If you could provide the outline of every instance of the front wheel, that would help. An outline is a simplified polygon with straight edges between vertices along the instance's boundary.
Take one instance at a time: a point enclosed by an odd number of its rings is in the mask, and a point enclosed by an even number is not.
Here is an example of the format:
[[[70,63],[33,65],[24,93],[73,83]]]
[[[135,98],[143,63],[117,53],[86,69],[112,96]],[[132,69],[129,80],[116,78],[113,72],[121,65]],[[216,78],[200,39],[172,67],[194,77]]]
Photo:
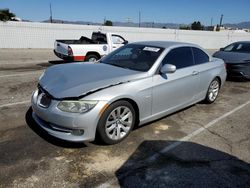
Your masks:
[[[205,102],[209,104],[213,103],[217,98],[219,93],[220,87],[220,82],[218,78],[215,78],[210,84],[206,95]]]
[[[126,138],[129,134],[133,128],[135,123],[135,112],[133,107],[129,102],[125,101],[117,101],[109,106],[104,112],[101,117],[98,124],[97,129],[97,135],[100,140],[106,144],[114,144],[118,143]]]
[[[93,54],[90,54],[86,56],[85,61],[92,62],[96,62],[99,58],[98,59],[97,55]]]

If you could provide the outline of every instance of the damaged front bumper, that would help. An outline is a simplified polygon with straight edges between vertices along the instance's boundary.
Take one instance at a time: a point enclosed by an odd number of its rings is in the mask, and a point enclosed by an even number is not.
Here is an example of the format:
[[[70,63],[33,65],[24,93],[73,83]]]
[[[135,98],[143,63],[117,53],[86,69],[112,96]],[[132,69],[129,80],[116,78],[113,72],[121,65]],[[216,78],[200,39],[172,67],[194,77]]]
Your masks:
[[[33,93],[31,102],[32,104],[33,113],[32,116],[36,123],[49,134],[57,138],[68,141],[75,142],[92,141],[95,139],[96,129],[102,110],[108,103],[105,101],[99,101],[97,105],[90,111],[85,113],[74,113],[64,112],[57,108],[57,106],[60,101],[53,99],[52,98],[50,104],[47,108],[41,107],[43,106],[38,105],[38,91]]]

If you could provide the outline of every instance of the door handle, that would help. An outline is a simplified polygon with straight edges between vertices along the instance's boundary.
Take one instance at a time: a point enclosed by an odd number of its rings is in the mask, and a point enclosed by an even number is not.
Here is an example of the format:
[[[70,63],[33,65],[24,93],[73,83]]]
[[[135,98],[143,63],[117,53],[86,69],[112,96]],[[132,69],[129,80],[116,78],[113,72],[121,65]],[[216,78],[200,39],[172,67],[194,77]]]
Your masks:
[[[198,75],[200,73],[197,71],[193,71],[192,74],[192,76]]]

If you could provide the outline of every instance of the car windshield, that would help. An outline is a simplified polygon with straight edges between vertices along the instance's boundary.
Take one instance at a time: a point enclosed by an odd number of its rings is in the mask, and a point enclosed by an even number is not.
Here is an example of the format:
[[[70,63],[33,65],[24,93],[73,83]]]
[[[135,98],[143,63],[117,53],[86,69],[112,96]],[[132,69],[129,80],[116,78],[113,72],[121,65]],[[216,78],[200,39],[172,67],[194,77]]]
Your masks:
[[[250,53],[250,43],[234,43],[230,45],[226,47],[225,47],[223,51],[228,52],[237,52],[246,53]]]
[[[107,64],[137,71],[141,71],[145,72],[149,70],[160,55],[164,49],[160,47],[158,47],[147,45],[132,44],[128,44],[128,45],[122,47],[103,58],[100,62],[101,63]]]

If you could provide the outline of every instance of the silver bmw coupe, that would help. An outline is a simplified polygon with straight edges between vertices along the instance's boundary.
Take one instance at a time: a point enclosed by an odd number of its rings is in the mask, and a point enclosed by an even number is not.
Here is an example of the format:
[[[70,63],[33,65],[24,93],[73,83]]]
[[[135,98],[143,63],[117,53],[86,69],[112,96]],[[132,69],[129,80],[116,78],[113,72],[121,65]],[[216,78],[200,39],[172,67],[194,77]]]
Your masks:
[[[220,88],[224,84],[226,77],[226,72],[223,60],[214,58],[207,53],[200,47],[196,45],[187,43],[151,41],[152,42],[142,42],[132,43],[124,46],[104,57],[99,62],[93,63],[75,63],[52,66],[45,71],[40,78],[37,90],[32,94],[32,116],[38,125],[52,136],[65,140],[75,142],[91,141],[98,137],[106,144],[114,144],[119,142],[127,137],[135,125],[141,125],[157,119],[201,101],[208,103],[213,103],[217,98]]]

